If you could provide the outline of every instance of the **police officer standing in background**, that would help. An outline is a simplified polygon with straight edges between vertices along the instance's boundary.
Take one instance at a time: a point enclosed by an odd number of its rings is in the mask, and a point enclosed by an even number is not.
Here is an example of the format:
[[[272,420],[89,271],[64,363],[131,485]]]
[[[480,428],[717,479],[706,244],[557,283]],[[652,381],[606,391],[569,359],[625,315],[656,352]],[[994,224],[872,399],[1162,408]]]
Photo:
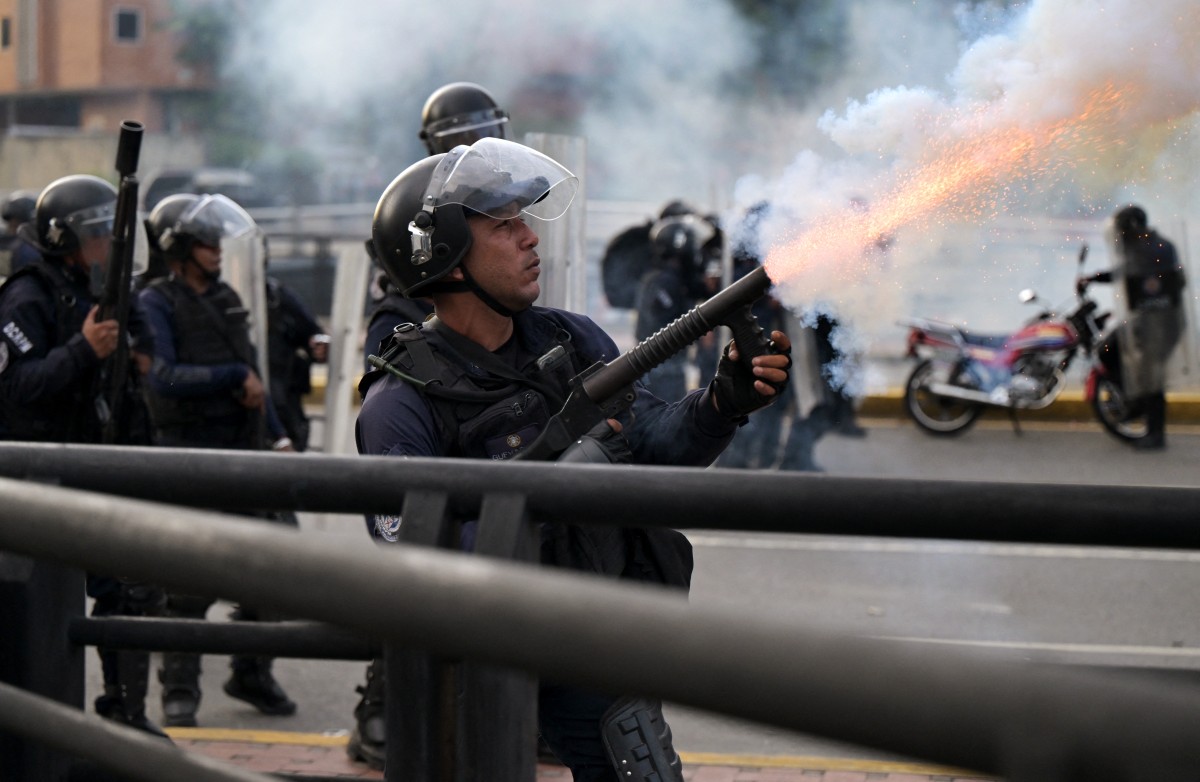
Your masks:
[[[38,261],[41,256],[35,247],[18,236],[20,226],[33,220],[37,194],[30,191],[21,190],[10,193],[0,204],[0,217],[5,223],[5,233],[0,236],[0,280],[14,273],[25,266]]]
[[[120,325],[116,319],[100,320],[94,279],[102,279],[112,241],[117,192],[111,184],[94,176],[72,175],[54,181],[39,195],[29,220],[21,228],[21,240],[38,251],[38,259],[13,274],[0,290],[0,437],[13,440],[76,443],[100,443],[105,422],[99,419],[97,400],[103,364],[117,353]],[[166,737],[144,714],[150,656],[145,652],[99,648],[105,691],[94,703],[98,714],[142,730]],[[159,615],[164,600],[161,588],[88,573],[87,592],[94,599],[93,616]],[[149,444],[143,404],[135,388],[126,386],[117,433],[118,444]],[[132,307],[127,327],[132,339],[132,360],[143,370],[150,365],[148,332]],[[139,371],[131,367],[128,375],[136,381]]]
[[[235,290],[221,280],[222,240],[232,234],[245,235],[256,229],[242,210],[225,197],[184,194],[167,197],[156,206],[146,222],[149,244],[165,260],[170,275],[151,281],[138,297],[156,338],[147,394],[154,425],[154,441],[158,446],[245,449],[263,449],[269,435],[276,450],[291,450],[291,445],[273,411],[259,371],[256,354],[250,339],[247,311]],[[163,715],[168,726],[195,726],[199,699],[200,655],[185,653],[164,653],[161,673]],[[229,696],[248,702],[267,715],[291,715],[297,709],[272,676],[270,658],[236,656],[231,660],[232,675],[223,688]],[[169,594],[167,615],[202,620],[213,601],[206,597]],[[261,618],[254,609],[239,607],[233,618],[253,621]]]
[[[423,108],[419,135],[430,155],[443,154],[459,144],[469,145],[482,137],[507,139],[509,118],[490,93],[480,85],[468,82],[453,82],[436,89],[427,99]],[[382,660],[374,660],[368,668],[366,684],[358,689],[362,697],[355,709],[356,726],[346,747],[349,756],[376,769],[382,769],[386,750],[386,731],[384,719],[384,702],[385,680]],[[394,287],[382,270],[375,281],[383,293],[369,315],[365,346],[364,366],[367,372],[373,369],[366,359],[371,353],[378,353],[380,344],[390,337],[397,326],[406,323],[421,323],[433,312],[432,304],[425,298],[408,298]]]
[[[715,235],[715,227],[682,201],[676,201],[666,206],[648,234],[654,266],[645,272],[640,282],[635,303],[637,312],[635,336],[638,341],[644,340],[682,315],[709,293],[705,284],[706,259],[703,252]],[[686,351],[677,354],[650,372],[643,380],[653,393],[664,399],[679,399],[687,392],[687,355]]]
[[[459,144],[469,145],[480,138],[489,137],[508,139],[509,116],[484,87],[471,82],[454,82],[438,88],[427,98],[422,111],[420,136],[430,155],[445,153]],[[365,346],[368,354],[375,352],[379,344],[391,334],[395,326],[405,323],[421,323],[432,311],[432,305],[424,299],[410,299],[397,292],[390,284],[386,275],[381,273],[377,281],[384,294],[370,313]]]
[[[268,358],[270,385],[270,395],[277,416],[297,452],[307,450],[310,431],[309,420],[303,406],[303,397],[311,391],[311,368],[313,363],[327,362],[329,339],[309,309],[291,289],[279,280],[268,277],[266,283]]]
[[[566,398],[570,379],[595,362],[614,360],[619,352],[611,338],[586,316],[532,305],[540,293],[537,235],[526,221],[561,217],[573,198],[579,180],[549,157],[511,141],[487,138],[411,165],[390,184],[377,205],[372,230],[371,252],[404,295],[432,298],[436,316],[415,328],[397,330],[381,357],[399,372],[375,370],[359,386],[365,398],[355,429],[359,453],[370,455],[507,459],[534,440]],[[711,464],[749,413],[770,404],[787,381],[789,343],[783,333],[774,333],[778,349],[755,359],[752,371],[739,362],[731,345],[711,385],[668,404],[638,383],[634,408],[597,428],[589,440],[612,461],[701,466]],[[614,779],[614,769],[636,767],[644,779],[681,780],[681,767],[658,703],[645,698],[608,696],[543,681],[539,689],[538,719],[542,736],[579,782]],[[546,564],[687,589],[693,559],[686,538],[674,531],[606,528],[598,530],[556,524],[543,527],[542,561]],[[398,538],[393,516],[376,518],[376,534],[385,541]],[[625,720],[650,728],[636,737],[604,730]],[[472,548],[472,525],[464,524],[463,548]]]
[[[1081,287],[1090,282],[1110,283],[1117,279],[1122,280],[1129,310],[1126,322],[1120,328],[1117,342],[1123,387],[1131,401],[1130,418],[1142,415],[1146,417],[1147,435],[1132,442],[1136,449],[1157,450],[1165,447],[1166,402],[1165,398],[1166,364],[1179,341],[1184,327],[1182,293],[1186,283],[1184,272],[1173,243],[1148,226],[1147,213],[1138,205],[1129,205],[1117,211],[1112,217],[1110,240],[1120,262],[1114,269],[1097,273],[1078,282]]]

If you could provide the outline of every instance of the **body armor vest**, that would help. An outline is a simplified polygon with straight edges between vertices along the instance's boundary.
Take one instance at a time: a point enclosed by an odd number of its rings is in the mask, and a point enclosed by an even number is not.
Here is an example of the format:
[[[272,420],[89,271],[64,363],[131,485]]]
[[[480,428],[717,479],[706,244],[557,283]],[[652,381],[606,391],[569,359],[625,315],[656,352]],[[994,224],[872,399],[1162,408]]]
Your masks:
[[[249,338],[248,315],[237,293],[225,283],[218,282],[219,289],[215,294],[201,297],[182,282],[170,278],[157,280],[151,285],[171,302],[177,361],[182,364],[211,365],[230,363],[244,363],[257,370],[254,351]],[[230,392],[222,392],[198,398],[167,397],[151,392],[147,395],[155,426],[162,432],[169,433],[174,429],[215,421],[240,426],[244,424],[249,434],[249,421],[253,413],[241,405]]]
[[[492,367],[477,367],[471,357],[456,356],[457,360],[488,372],[471,373],[441,351],[430,346],[420,328],[412,324],[402,324],[383,345],[383,360],[391,366],[392,370],[376,369],[364,376],[359,387],[362,394],[387,371],[398,373],[429,401],[436,413],[443,444],[443,456],[463,458],[509,459],[535,439],[565,400],[570,379],[584,368],[571,345],[570,335],[561,328],[543,357],[525,362],[522,367],[510,367],[504,377],[492,371]]]
[[[553,414],[561,408],[570,389],[569,380],[595,362],[573,350],[570,334],[560,327],[552,343],[540,348],[543,355],[507,372],[520,373],[523,379],[499,378],[492,371],[475,373],[462,368],[486,369],[487,356],[457,354],[453,359],[432,347],[419,327],[403,323],[384,344],[382,359],[388,366],[368,373],[358,386],[362,395],[388,371],[418,389],[435,411],[443,445],[443,457],[509,459],[535,440]],[[673,530],[563,524],[542,525],[541,560],[543,564],[686,588],[690,583],[692,564],[691,548],[685,537]]]
[[[83,373],[74,383],[58,393],[27,404],[8,399],[0,408],[5,436],[12,440],[58,442],[95,442],[99,440],[100,426],[91,397],[96,380],[97,368]],[[78,306],[79,287],[72,285],[62,269],[55,265],[42,260],[18,270],[0,288],[0,294],[15,281],[25,276],[36,277],[44,289],[54,297],[55,320],[51,349],[63,345],[75,334],[81,331],[87,310]]]

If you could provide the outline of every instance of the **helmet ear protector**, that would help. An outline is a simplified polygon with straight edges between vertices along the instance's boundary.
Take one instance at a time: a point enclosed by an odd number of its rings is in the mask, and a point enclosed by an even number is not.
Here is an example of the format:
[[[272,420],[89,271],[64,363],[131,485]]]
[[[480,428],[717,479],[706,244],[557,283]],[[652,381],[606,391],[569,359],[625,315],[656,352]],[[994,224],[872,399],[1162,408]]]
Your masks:
[[[451,243],[458,247],[464,234],[469,245],[470,233],[466,221],[465,211],[460,204],[443,204],[439,206],[436,202],[457,162],[470,148],[459,146],[447,153],[435,169],[421,201],[421,209],[412,218],[408,226],[411,244],[411,254],[408,261],[415,266],[422,266],[436,259],[440,265],[447,261],[451,253]],[[434,245],[433,236],[436,228],[442,241]]]

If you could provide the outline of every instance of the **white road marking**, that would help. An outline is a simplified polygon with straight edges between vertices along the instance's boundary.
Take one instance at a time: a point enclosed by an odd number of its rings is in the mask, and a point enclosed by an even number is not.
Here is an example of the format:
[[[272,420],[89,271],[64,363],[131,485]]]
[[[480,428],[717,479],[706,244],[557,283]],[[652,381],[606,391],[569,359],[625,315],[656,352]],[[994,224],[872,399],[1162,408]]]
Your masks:
[[[1051,652],[1086,654],[1104,654],[1138,656],[1161,656],[1195,658],[1200,658],[1200,648],[1092,644],[1003,641],[988,641],[976,640],[895,636],[872,636],[880,640],[896,641],[925,644],[1026,651]]]
[[[687,537],[696,547],[717,548],[816,552],[941,555],[1009,557],[1177,562],[1200,562],[1200,552],[1172,550],[996,543],[865,538],[861,539],[813,537],[796,537],[791,535],[761,536],[728,536],[688,532]]]

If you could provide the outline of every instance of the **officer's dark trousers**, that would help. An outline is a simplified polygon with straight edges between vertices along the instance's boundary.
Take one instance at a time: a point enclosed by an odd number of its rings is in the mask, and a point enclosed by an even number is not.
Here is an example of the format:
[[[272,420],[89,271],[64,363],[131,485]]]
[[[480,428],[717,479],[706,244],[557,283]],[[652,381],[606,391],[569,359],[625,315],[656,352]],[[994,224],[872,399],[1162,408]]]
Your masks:
[[[539,730],[552,751],[572,772],[575,782],[613,782],[616,774],[601,739],[601,719],[610,706],[617,700],[613,697],[584,691],[576,688],[542,683],[539,689]]]

